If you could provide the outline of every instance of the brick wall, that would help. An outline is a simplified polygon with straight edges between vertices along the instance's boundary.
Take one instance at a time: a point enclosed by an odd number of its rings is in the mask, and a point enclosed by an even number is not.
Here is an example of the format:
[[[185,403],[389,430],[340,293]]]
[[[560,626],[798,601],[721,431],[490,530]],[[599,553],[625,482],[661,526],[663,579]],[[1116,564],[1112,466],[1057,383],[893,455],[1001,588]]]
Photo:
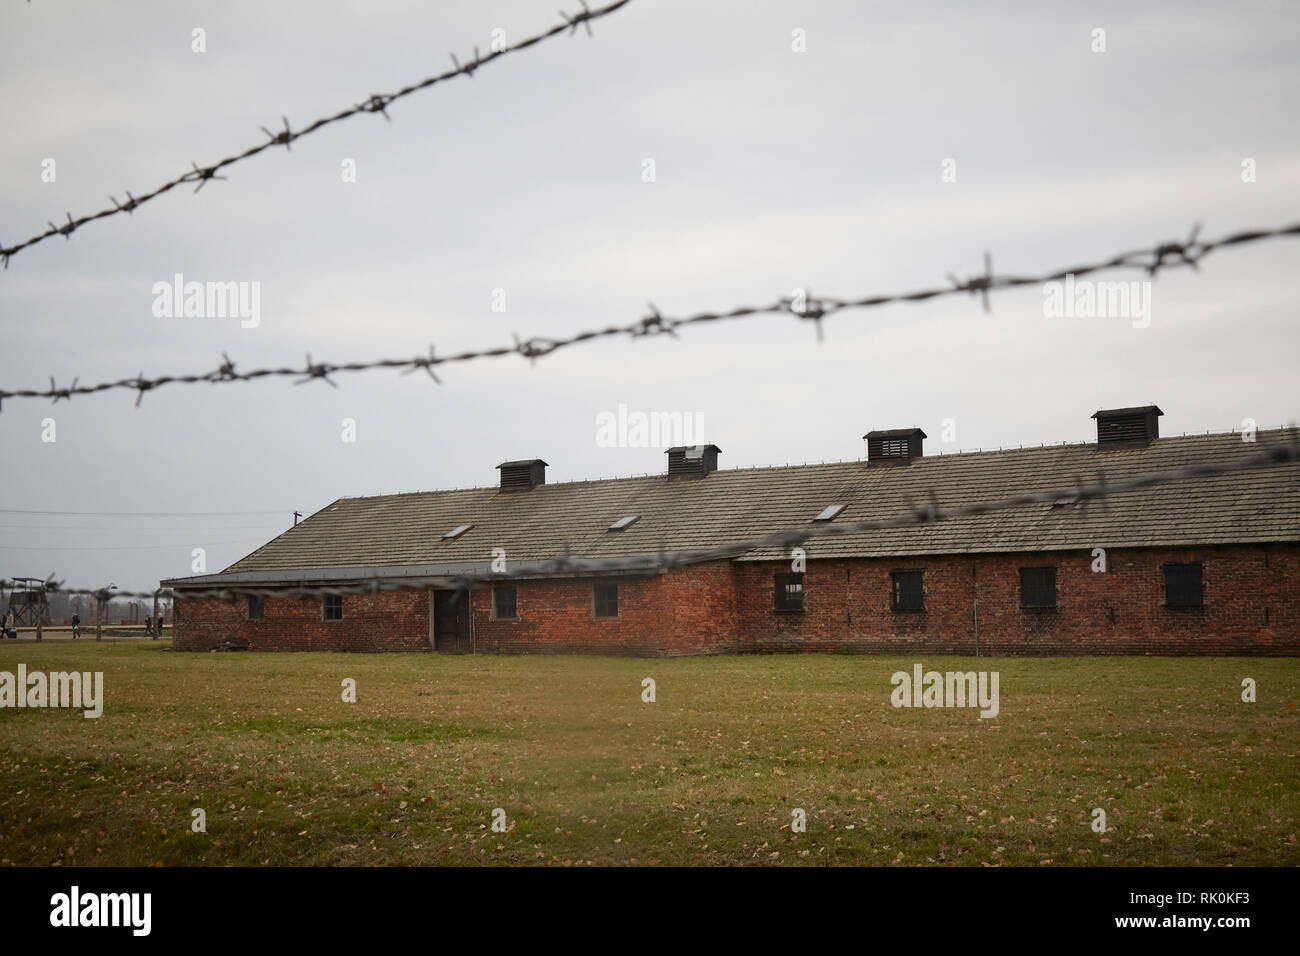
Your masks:
[[[595,653],[640,656],[665,656],[723,652],[734,647],[734,591],[732,571],[726,562],[714,565],[686,568],[655,576],[609,578],[619,586],[619,614],[617,618],[595,618],[592,579],[516,583],[518,621],[493,619],[491,588],[478,589],[472,595],[474,647],[479,651],[507,653]]]
[[[185,598],[179,590],[174,613],[174,648],[181,650],[207,650],[228,641],[250,650],[291,651],[350,651],[367,652],[428,650],[429,593],[422,591],[399,591],[343,596],[343,619],[325,622],[320,599],[266,598],[263,621],[248,620],[248,601],[242,598],[233,603],[207,598]]]
[[[1106,573],[1094,573],[1090,552],[808,561],[802,613],[774,611],[773,574],[790,570],[785,562],[718,562],[645,577],[618,577],[619,616],[611,619],[595,618],[591,579],[516,582],[518,621],[494,620],[491,587],[476,588],[471,597],[474,648],[481,653],[595,653],[644,656],[737,652],[819,651],[971,654],[975,648],[975,603],[978,599],[979,653],[993,655],[1164,654],[1175,655],[1300,655],[1300,544],[1253,547],[1110,551]],[[320,602],[267,598],[264,622],[248,622],[246,604],[182,598],[177,602],[175,647],[202,651],[226,639],[258,650],[429,650],[428,592],[400,591],[344,597],[343,621],[323,622]],[[1197,609],[1165,608],[1163,566],[1167,562],[1203,563],[1205,607]],[[1020,567],[1056,566],[1058,607],[1052,611],[1020,607]],[[891,610],[891,571],[923,570],[926,610],[917,614]]]
[[[804,577],[804,612],[773,612],[773,574],[790,570],[788,564],[744,563],[737,566],[741,649],[749,651],[835,651],[972,654],[975,649],[977,599],[980,654],[999,655],[1161,654],[1172,655],[1300,655],[1300,546],[1109,551],[1105,573],[1093,572],[1090,551],[924,558],[810,561]],[[1204,608],[1165,608],[1163,564],[1203,563]],[[1051,611],[1020,607],[1020,568],[1055,566],[1058,607]],[[919,614],[891,610],[891,571],[924,570],[925,610]]]

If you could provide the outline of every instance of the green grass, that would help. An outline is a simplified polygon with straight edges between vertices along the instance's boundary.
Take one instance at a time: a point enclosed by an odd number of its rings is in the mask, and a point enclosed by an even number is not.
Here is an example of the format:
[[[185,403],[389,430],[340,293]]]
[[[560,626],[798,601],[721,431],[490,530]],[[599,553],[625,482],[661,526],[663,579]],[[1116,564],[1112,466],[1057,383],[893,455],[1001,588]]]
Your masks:
[[[1298,864],[1300,661],[1285,659],[979,659],[788,656],[637,660],[588,658],[403,655],[175,653],[151,642],[4,645],[0,669],[104,671],[104,717],[88,721],[79,711],[0,709],[0,864],[824,864],[857,865]],[[919,660],[929,669],[998,670],[1001,714],[983,721],[974,709],[894,709],[889,676]],[[1110,831],[1098,835],[1089,826],[1096,806],[1106,810]],[[1242,677],[1258,681],[1258,703],[1240,701]],[[190,832],[192,808],[207,812],[207,834]],[[358,703],[341,702],[342,679],[356,679]],[[790,832],[793,808],[806,810],[807,833]],[[657,681],[657,703],[641,702],[641,680]],[[491,812],[503,807],[510,831],[492,832]]]

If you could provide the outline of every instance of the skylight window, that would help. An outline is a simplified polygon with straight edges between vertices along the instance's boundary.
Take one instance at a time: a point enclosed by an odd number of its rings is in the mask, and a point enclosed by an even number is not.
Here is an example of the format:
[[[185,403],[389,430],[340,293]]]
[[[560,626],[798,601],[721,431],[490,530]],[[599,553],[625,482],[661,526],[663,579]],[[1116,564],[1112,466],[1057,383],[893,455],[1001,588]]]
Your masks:
[[[460,537],[474,526],[468,523],[457,526],[443,536],[443,540],[454,540]]]
[[[840,514],[848,507],[844,504],[832,504],[823,509],[813,520],[816,522],[829,522],[834,520]]]
[[[640,515],[628,515],[620,518],[610,525],[607,530],[610,531],[621,531],[625,530],[639,520]]]

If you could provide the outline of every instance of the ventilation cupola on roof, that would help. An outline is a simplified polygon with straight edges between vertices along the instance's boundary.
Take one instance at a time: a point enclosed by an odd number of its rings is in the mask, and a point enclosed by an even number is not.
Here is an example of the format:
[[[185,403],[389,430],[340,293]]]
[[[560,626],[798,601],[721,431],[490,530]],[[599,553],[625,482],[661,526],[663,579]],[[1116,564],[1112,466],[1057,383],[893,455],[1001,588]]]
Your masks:
[[[539,458],[530,460],[508,461],[495,466],[500,470],[500,491],[505,492],[525,492],[545,483],[545,470],[547,463]]]
[[[1156,405],[1100,410],[1090,416],[1097,421],[1097,444],[1099,450],[1146,447],[1159,437],[1158,418],[1164,414]]]
[[[702,478],[717,469],[717,457],[720,451],[719,447],[711,445],[681,446],[668,449],[668,475],[672,477],[676,476]]]
[[[919,428],[909,428],[872,431],[863,436],[868,446],[868,464],[905,464],[916,458],[923,457],[923,440],[928,436]]]

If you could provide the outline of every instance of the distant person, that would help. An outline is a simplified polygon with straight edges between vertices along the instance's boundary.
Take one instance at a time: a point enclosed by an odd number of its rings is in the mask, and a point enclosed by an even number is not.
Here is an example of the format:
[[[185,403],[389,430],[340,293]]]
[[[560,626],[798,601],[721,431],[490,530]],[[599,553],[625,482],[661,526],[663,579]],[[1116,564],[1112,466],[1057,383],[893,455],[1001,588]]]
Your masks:
[[[152,634],[152,619],[149,615],[144,618],[144,624],[146,632],[146,636]]]
[[[79,613],[74,612],[72,616],[72,631],[73,639],[75,640],[79,637],[80,621]]]

